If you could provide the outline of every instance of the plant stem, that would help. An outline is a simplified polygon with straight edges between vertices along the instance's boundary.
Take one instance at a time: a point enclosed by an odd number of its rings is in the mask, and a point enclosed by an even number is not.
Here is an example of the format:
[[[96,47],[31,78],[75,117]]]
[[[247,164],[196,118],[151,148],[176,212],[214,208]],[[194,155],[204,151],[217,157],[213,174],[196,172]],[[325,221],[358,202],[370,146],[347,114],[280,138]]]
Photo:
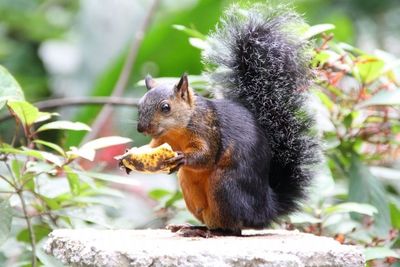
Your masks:
[[[33,190],[29,190],[29,192],[33,194],[41,203],[45,211],[37,214],[37,215],[34,216],[30,215],[30,217],[40,216],[41,217],[43,215],[48,215],[48,217],[52,223],[56,226],[58,226],[56,217],[54,215],[52,212],[51,208],[49,207],[48,206],[46,202],[42,197],[43,196]]]
[[[145,32],[149,26],[160,1],[161,0],[153,0],[150,6],[149,12],[146,15],[142,24],[134,35],[132,42],[129,48],[128,54],[121,71],[117,81],[113,89],[111,96],[114,97],[121,97],[129,81],[130,75],[132,71],[140,45],[144,37]],[[81,143],[84,143],[96,137],[100,131],[103,127],[112,112],[112,107],[109,105],[105,105],[99,113],[91,126],[92,130],[84,137]]]
[[[117,105],[130,106],[137,107],[139,99],[135,99],[123,97],[116,97],[110,96],[112,97],[83,97],[63,98],[53,99],[41,101],[33,104],[41,110],[51,109],[52,108],[57,108],[65,106],[86,105],[104,105],[102,104]]]
[[[27,209],[25,199],[24,201],[23,195],[23,191],[19,190],[18,189],[17,193],[20,199],[24,215],[27,225],[30,238],[30,240],[32,251],[32,257],[31,259],[32,267],[36,267],[37,266],[36,251],[36,239],[35,235]]]
[[[14,183],[13,182],[12,188],[13,186],[16,190],[18,186],[18,184],[17,179],[14,174],[9,165],[9,164],[6,163],[8,162],[4,162],[7,169]]]
[[[13,194],[16,192],[12,191],[1,191],[0,189],[0,194]]]
[[[11,187],[16,188],[16,186],[4,176],[2,175],[0,175],[1,180],[2,179],[10,185]]]

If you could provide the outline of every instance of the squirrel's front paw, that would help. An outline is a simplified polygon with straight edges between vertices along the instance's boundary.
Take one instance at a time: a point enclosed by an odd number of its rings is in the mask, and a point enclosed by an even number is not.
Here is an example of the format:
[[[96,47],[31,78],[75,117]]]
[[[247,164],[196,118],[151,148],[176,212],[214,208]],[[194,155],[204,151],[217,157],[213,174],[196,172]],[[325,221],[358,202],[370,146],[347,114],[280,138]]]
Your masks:
[[[175,166],[170,169],[169,175],[170,174],[178,170],[181,166],[185,164],[185,157],[183,153],[184,152],[176,151],[177,155],[174,157],[166,160],[165,159],[163,163],[166,165],[173,166]]]

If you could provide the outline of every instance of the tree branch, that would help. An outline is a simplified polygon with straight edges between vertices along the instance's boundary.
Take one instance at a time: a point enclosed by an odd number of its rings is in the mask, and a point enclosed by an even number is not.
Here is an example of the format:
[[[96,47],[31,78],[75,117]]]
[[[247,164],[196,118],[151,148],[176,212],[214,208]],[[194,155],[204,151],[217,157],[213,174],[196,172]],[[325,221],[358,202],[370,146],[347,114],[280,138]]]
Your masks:
[[[63,98],[53,99],[41,101],[33,104],[41,110],[44,110],[53,108],[69,106],[86,105],[101,105],[105,104],[112,105],[121,105],[132,106],[136,107],[138,104],[138,99],[127,98],[123,97],[116,97],[110,96],[112,97],[85,97]]]
[[[13,194],[16,192],[12,191],[1,191],[0,189],[0,194]]]
[[[126,59],[122,70],[114,88],[111,95],[113,97],[121,97],[129,81],[129,78],[141,43],[144,37],[144,35],[150,24],[159,3],[159,0],[153,0],[149,10],[142,24],[139,29],[135,34],[129,49],[128,55]],[[100,131],[103,127],[112,112],[112,107],[109,105],[105,105],[98,115],[94,121],[91,126],[92,130],[86,135],[82,141],[84,143],[96,137]]]
[[[2,175],[0,175],[1,180],[2,179],[10,185],[11,187],[16,188],[16,185],[15,185],[4,176]]]
[[[70,98],[59,98],[46,100],[37,102],[32,105],[36,106],[40,110],[46,110],[50,109],[70,106],[89,105],[102,105],[106,104],[113,105],[127,106],[138,107],[138,99],[129,98],[121,97],[72,97]],[[0,123],[7,120],[12,118],[12,114],[8,114],[0,118]]]

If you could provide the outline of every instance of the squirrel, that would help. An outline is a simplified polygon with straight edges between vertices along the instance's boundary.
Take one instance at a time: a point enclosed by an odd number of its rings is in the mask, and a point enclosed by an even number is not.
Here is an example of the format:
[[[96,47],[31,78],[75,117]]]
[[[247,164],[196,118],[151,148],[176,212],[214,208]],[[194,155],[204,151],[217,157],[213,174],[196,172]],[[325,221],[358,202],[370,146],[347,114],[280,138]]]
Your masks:
[[[319,141],[313,132],[314,120],[306,108],[307,97],[306,90],[312,83],[312,72],[309,66],[311,45],[294,31],[305,24],[298,14],[284,7],[269,7],[264,4],[258,4],[245,9],[235,5],[228,9],[222,21],[209,38],[210,47],[203,52],[203,60],[208,67],[205,72],[216,95],[221,95],[221,99],[209,99],[196,94],[189,85],[188,77],[185,73],[176,84],[158,84],[149,74],[144,80],[148,90],[139,102],[137,131],[151,136],[150,147],[156,147],[166,142],[179,154],[167,162],[177,164],[179,182],[187,208],[200,221],[205,224],[204,230],[240,235],[243,228],[262,229],[283,216],[298,210],[300,201],[304,199],[313,175],[313,168],[319,161]],[[177,227],[174,231],[186,229],[187,234],[202,227]]]

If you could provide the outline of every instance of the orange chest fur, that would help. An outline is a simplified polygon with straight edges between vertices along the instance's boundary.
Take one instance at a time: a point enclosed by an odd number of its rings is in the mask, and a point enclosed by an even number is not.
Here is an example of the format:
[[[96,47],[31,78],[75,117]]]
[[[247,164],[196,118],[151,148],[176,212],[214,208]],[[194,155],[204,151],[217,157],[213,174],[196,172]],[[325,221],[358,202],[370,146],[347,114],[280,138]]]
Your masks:
[[[156,138],[157,145],[160,145],[164,143],[168,143],[172,148],[175,151],[180,151],[184,153],[186,153],[192,150],[193,150],[193,146],[198,142],[199,142],[198,138],[195,138],[191,132],[186,129],[176,129],[174,130],[170,130],[168,133],[157,139]]]
[[[214,169],[194,169],[186,166],[182,166],[178,173],[179,183],[182,190],[186,205],[190,212],[198,219],[210,227],[219,227],[219,216],[218,207],[214,199],[213,184],[215,181]],[[174,151],[181,151],[185,154],[193,152],[205,145],[204,141],[193,136],[194,135],[185,129],[171,131],[155,141],[159,144],[166,143],[170,144]]]
[[[186,205],[190,212],[199,220],[211,228],[216,228],[220,227],[220,216],[219,208],[216,201],[215,202],[213,183],[214,172],[209,170],[198,171],[182,167],[178,173],[179,183],[183,194]]]

